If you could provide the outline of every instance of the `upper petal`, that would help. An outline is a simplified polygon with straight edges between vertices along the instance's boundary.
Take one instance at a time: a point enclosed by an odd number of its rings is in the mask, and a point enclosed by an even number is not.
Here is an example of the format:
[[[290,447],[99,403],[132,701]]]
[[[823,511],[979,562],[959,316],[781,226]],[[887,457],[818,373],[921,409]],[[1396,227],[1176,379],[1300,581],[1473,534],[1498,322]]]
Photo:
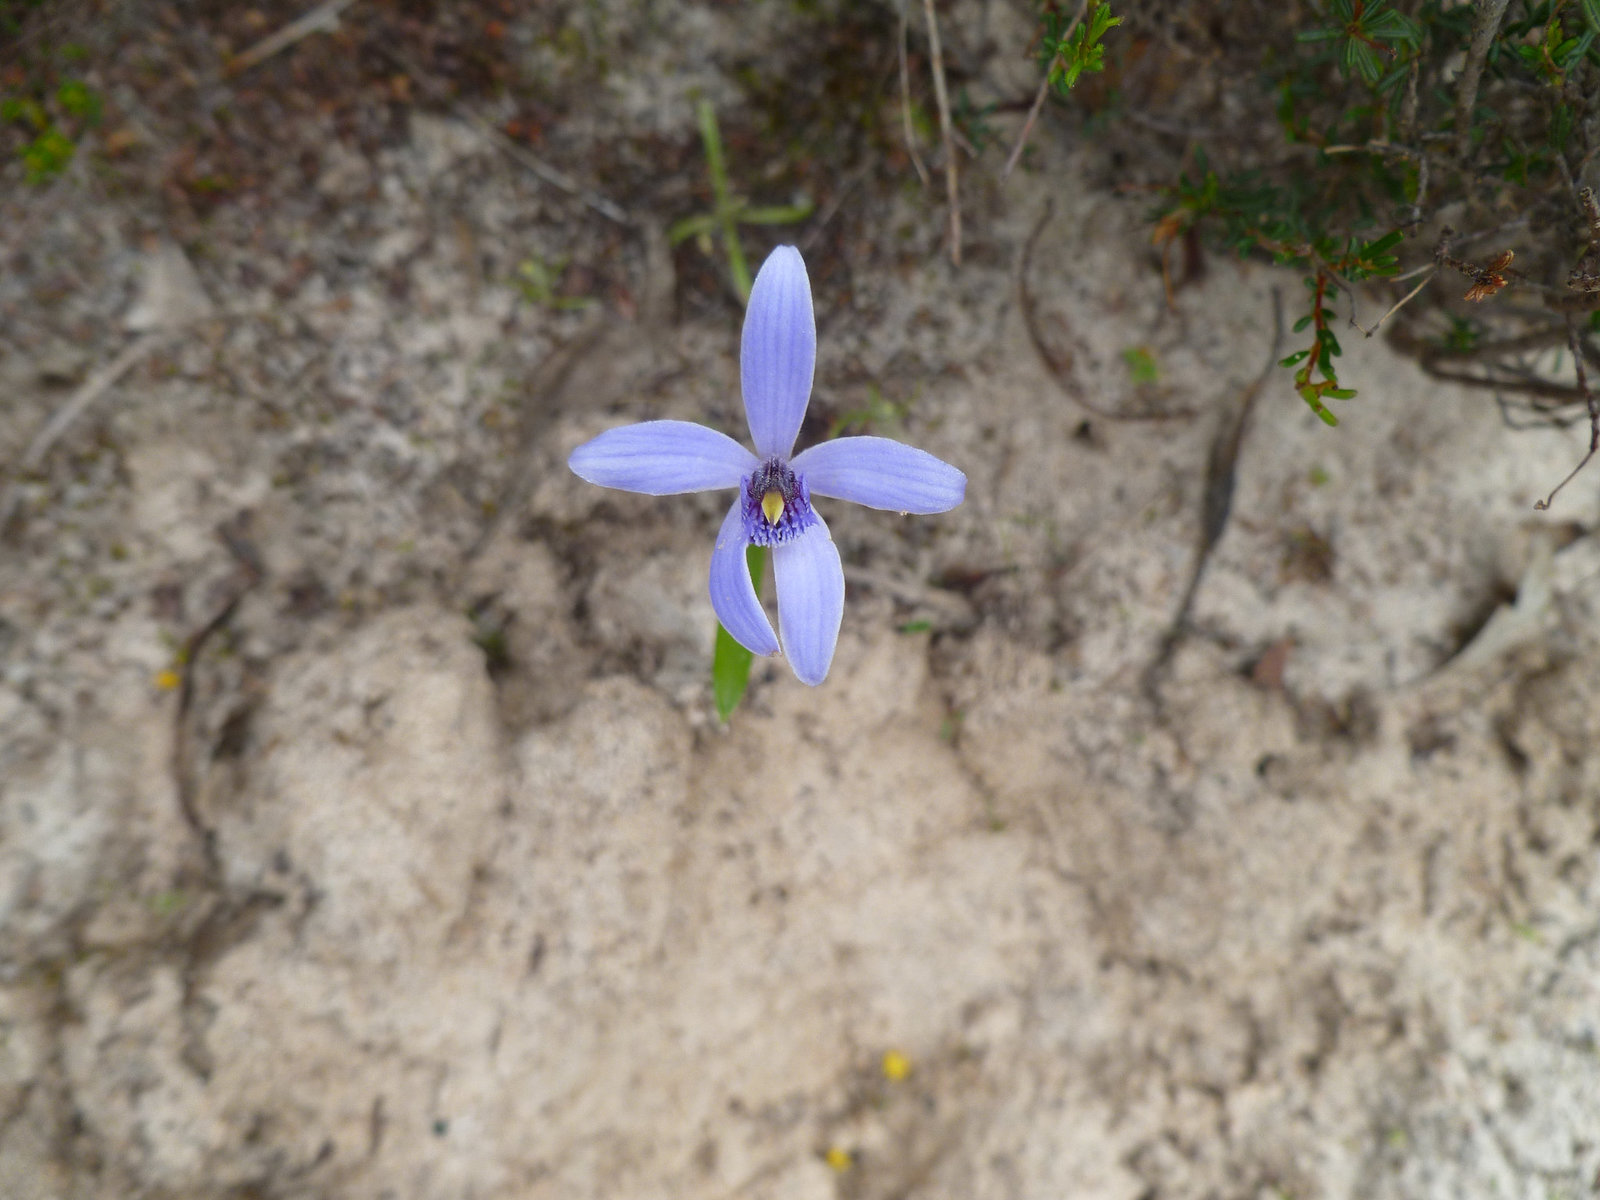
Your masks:
[[[740,364],[742,394],[755,449],[763,459],[788,456],[800,428],[811,392],[815,360],[816,336],[811,293],[805,265],[797,248],[779,245],[766,259],[753,284],[743,327]]]
[[[710,594],[713,607],[721,624],[735,640],[755,654],[772,655],[778,652],[779,642],[761,605],[749,573],[746,557],[747,539],[745,535],[741,499],[736,499],[721,527],[713,552],[710,575]]]
[[[925,451],[881,437],[857,436],[820,443],[794,457],[790,467],[803,478],[813,494],[843,499],[875,508],[908,513],[929,514],[947,511],[962,503],[967,479],[961,471]]]
[[[674,420],[658,420],[610,429],[573,450],[568,460],[570,470],[593,484],[653,495],[662,495],[740,486],[742,479],[759,465],[752,453],[726,435],[695,423]]]
[[[772,547],[782,646],[798,679],[811,686],[821,685],[828,672],[842,621],[845,586],[840,556],[825,524],[818,515],[815,524],[797,537]]]

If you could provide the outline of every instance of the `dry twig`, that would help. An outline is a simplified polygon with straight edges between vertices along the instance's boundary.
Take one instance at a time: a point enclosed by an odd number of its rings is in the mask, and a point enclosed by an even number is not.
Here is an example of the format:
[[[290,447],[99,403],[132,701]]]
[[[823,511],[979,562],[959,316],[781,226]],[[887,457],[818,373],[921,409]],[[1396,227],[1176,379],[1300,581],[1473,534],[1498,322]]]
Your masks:
[[[235,75],[243,73],[315,32],[332,31],[338,27],[338,16],[355,0],[326,0],[314,9],[231,59],[228,65],[229,72]]]
[[[151,353],[164,338],[161,332],[147,332],[136,337],[108,364],[89,377],[63,406],[53,414],[34,437],[18,463],[17,474],[27,475],[38,471],[56,443],[79,418],[130,370]],[[8,528],[16,517],[21,503],[21,495],[17,483],[13,482],[0,505],[0,530]]]
[[[1588,465],[1600,447],[1600,398],[1589,387],[1584,355],[1581,345],[1581,337],[1575,320],[1569,315],[1567,322],[1567,341],[1574,358],[1578,390],[1586,404],[1589,419],[1591,436],[1587,452],[1576,466],[1550,493],[1543,501],[1535,502],[1535,509],[1541,511],[1548,510],[1557,494]]]
[[[1466,60],[1458,82],[1455,116],[1456,154],[1461,161],[1466,162],[1470,155],[1472,119],[1479,86],[1489,50],[1508,6],[1509,0],[1476,0],[1472,37]]]
[[[1060,59],[1062,51],[1058,49],[1057,54],[1047,66],[1017,142],[1000,173],[1002,180],[1008,178],[1019,160],[1048,93],[1050,77]],[[1086,15],[1089,0],[1081,0],[1078,11],[1069,24],[1059,44],[1064,48],[1071,36]]]
[[[924,7],[928,28],[933,76],[944,150],[946,179],[950,214],[950,249],[952,263],[958,267],[961,262],[961,216],[959,192],[958,166],[953,141],[950,111],[938,25],[933,0],[924,0]]]
[[[1419,283],[1415,287],[1381,315],[1370,329],[1361,325],[1355,318],[1353,310],[1351,317],[1351,324],[1362,331],[1368,339],[1376,334],[1386,321],[1419,294],[1420,294],[1432,279],[1435,269],[1431,267]]]
[[[903,131],[908,153],[921,182],[926,187],[930,182],[928,173],[918,152],[911,114],[907,56],[908,13],[910,0],[900,0],[898,55]]]

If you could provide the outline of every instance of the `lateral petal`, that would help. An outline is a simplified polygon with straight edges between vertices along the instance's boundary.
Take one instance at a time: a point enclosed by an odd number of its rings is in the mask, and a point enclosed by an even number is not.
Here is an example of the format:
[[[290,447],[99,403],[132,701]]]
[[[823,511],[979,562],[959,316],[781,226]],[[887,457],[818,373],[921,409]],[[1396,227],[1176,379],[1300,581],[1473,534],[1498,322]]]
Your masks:
[[[744,529],[741,500],[736,499],[721,527],[712,555],[709,586],[712,605],[721,624],[734,639],[754,654],[771,655],[778,653],[779,642],[761,605],[749,573],[745,554],[747,542]]]
[[[819,515],[815,524],[797,537],[772,547],[782,646],[798,679],[811,686],[821,685],[829,671],[842,621],[845,585],[840,556],[826,526]]]
[[[765,260],[752,287],[742,332],[740,366],[742,394],[755,449],[760,458],[788,457],[800,428],[812,388],[816,347],[816,335],[811,292],[804,261],[794,246],[778,246]]]
[[[750,451],[726,435],[696,423],[673,420],[659,420],[624,426],[606,431],[570,452],[568,467],[586,481],[607,487],[652,495],[661,495],[736,487],[759,463]]]
[[[965,497],[966,477],[959,469],[920,449],[881,437],[857,436],[828,441],[809,448],[793,458],[791,465],[813,494],[842,499],[874,508],[907,513],[929,514],[947,511],[959,505]]]

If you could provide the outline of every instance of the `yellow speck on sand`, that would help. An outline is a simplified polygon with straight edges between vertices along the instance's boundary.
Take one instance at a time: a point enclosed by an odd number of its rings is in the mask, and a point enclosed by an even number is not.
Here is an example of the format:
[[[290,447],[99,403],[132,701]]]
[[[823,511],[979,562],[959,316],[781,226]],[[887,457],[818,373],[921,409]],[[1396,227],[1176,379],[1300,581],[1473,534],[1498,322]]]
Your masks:
[[[891,1081],[898,1082],[908,1077],[912,1069],[912,1063],[908,1056],[897,1050],[889,1050],[883,1055],[882,1064],[882,1070],[885,1077]]]
[[[828,1166],[837,1172],[842,1173],[850,1169],[853,1164],[853,1158],[849,1151],[836,1145],[828,1149],[824,1157]]]
[[[177,672],[169,668],[161,671],[155,676],[155,684],[160,690],[169,691],[177,689],[181,682],[181,678]]]

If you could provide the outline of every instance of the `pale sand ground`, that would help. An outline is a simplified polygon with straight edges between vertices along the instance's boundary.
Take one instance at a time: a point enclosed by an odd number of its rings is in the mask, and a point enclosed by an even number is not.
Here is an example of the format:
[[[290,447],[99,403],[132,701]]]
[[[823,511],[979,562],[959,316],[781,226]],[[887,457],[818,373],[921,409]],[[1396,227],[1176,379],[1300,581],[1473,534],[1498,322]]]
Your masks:
[[[1168,673],[1142,687],[1193,563],[1208,449],[1269,353],[1272,293],[1298,280],[1222,261],[1168,313],[1136,210],[1090,185],[1046,143],[1056,213],[1029,273],[1050,338],[1073,359],[1064,393],[1030,345],[1016,304],[1019,251],[1048,190],[1036,173],[976,198],[969,262],[957,275],[938,256],[935,205],[883,215],[920,231],[906,266],[853,279],[852,308],[819,288],[819,396],[851,408],[871,378],[911,409],[896,433],[966,469],[968,503],[941,519],[826,508],[853,582],[833,676],[816,691],[765,665],[730,730],[709,716],[707,564],[720,501],[605,494],[564,471],[567,450],[604,426],[649,416],[705,420],[739,434],[735,317],[673,319],[669,257],[637,254],[639,313],[548,314],[481,269],[477,250],[519,213],[521,248],[541,249],[550,199],[453,121],[421,116],[392,155],[324,170],[317,195],[360,206],[343,224],[290,210],[267,228],[312,260],[286,301],[268,288],[288,268],[221,222],[191,281],[168,252],[131,245],[117,213],[28,200],[26,235],[71,280],[66,310],[25,328],[3,365],[8,462],[78,379],[116,353],[75,333],[145,300],[147,321],[211,302],[67,434],[0,565],[0,1195],[7,1197],[1084,1197],[1587,1197],[1600,1165],[1600,765],[1600,565],[1591,474],[1545,516],[1530,505],[1577,458],[1581,432],[1509,432],[1490,400],[1436,386],[1377,344],[1346,338],[1360,398],[1331,432],[1274,376],[1243,444],[1233,512]],[[182,641],[240,596],[195,663],[189,709],[156,682]],[[1191,418],[1142,425],[1090,418],[1074,396],[1107,408],[1192,407]],[[1148,346],[1163,382],[1141,394],[1120,359],[1127,346]],[[492,678],[473,636],[502,628],[508,664]],[[224,521],[261,560],[256,580],[213,532]],[[914,1064],[903,1081],[883,1077],[887,1050]],[[1286,643],[1281,675],[1251,666]]]

